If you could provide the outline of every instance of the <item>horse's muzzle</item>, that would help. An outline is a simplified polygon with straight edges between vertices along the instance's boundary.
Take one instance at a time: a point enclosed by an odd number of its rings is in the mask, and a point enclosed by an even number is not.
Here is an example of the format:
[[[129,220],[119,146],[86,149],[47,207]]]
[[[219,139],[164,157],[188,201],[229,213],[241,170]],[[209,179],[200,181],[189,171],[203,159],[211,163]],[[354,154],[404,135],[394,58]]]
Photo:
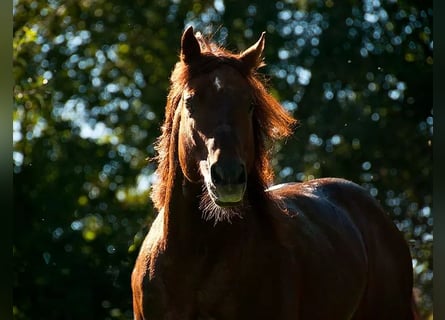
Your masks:
[[[247,177],[245,164],[237,160],[220,160],[210,166],[210,171],[212,187],[210,189],[211,195],[216,204],[223,207],[239,205],[243,200],[247,182]]]

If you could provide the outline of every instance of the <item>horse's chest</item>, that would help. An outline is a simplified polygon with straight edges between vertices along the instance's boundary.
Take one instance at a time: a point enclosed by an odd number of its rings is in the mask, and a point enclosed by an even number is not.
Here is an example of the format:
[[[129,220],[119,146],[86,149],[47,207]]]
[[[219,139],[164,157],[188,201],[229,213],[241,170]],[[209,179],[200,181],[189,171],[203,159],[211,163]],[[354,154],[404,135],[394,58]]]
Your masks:
[[[165,274],[169,293],[168,310],[177,310],[177,314],[181,314],[183,319],[239,319],[255,317],[257,319],[270,319],[278,314],[295,308],[297,286],[295,265],[288,259],[284,259],[266,248],[265,251],[252,252],[248,255],[244,255],[242,251],[234,249],[230,252],[221,252],[199,257],[182,262],[179,268],[166,267]]]

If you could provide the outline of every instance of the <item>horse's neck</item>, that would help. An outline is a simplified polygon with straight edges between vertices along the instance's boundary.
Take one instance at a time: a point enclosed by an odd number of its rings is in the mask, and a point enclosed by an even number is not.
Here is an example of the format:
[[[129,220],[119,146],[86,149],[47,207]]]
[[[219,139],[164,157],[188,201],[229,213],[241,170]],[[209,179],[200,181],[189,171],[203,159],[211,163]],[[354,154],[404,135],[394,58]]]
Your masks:
[[[221,239],[228,237],[236,237],[239,232],[239,228],[234,224],[230,224],[226,222],[218,222],[215,226],[214,221],[204,219],[201,209],[199,208],[200,200],[203,190],[203,185],[199,183],[192,183],[186,180],[181,173],[177,173],[169,198],[164,209],[164,240],[167,247],[176,252],[186,252],[190,250],[199,250],[199,247],[205,244],[209,246],[218,246]],[[229,234],[223,234],[226,229]]]
[[[182,174],[178,174],[176,177],[171,190],[168,190],[169,194],[163,210],[164,220],[164,232],[165,240],[170,245],[177,246],[176,242],[180,244],[189,237],[197,222],[197,218],[198,205],[197,201],[199,186],[185,182]]]
[[[177,174],[170,195],[169,200],[164,208],[164,240],[169,248],[182,248],[180,250],[187,250],[187,248],[193,248],[204,244],[209,247],[219,247],[223,241],[235,241],[240,238],[246,238],[247,234],[255,230],[258,226],[256,219],[258,213],[252,206],[243,213],[243,217],[236,217],[230,222],[224,221],[215,223],[213,220],[204,220],[202,211],[199,207],[200,199],[203,189],[202,185],[185,181],[182,174]]]

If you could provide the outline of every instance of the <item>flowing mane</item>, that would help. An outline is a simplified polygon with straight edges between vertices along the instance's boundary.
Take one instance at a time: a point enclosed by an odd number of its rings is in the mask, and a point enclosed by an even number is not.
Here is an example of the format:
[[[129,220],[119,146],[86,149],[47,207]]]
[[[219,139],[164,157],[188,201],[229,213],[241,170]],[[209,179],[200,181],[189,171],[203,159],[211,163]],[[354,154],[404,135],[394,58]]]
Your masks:
[[[187,64],[181,59],[175,66],[170,79],[170,87],[165,110],[165,117],[161,135],[156,142],[156,146],[158,167],[156,171],[158,182],[154,185],[151,197],[157,210],[161,210],[166,202],[166,196],[172,185],[177,164],[177,140],[179,116],[176,111],[183,91],[186,85],[192,78],[216,69],[222,65],[228,65],[239,71],[248,81],[254,103],[253,125],[254,125],[256,159],[254,180],[264,189],[272,183],[274,177],[270,162],[270,148],[276,140],[290,136],[297,122],[267,90],[264,78],[255,70],[265,64],[261,61],[254,69],[247,69],[240,58],[241,54],[236,54],[216,45],[198,34],[197,38],[200,44],[202,57],[198,62]]]

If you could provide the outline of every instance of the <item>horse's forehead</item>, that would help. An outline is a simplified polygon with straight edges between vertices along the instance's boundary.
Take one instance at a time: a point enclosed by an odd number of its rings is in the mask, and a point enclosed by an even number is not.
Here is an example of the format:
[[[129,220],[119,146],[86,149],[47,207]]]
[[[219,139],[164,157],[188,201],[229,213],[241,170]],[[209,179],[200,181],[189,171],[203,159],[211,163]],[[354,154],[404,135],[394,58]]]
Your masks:
[[[208,80],[213,88],[216,92],[227,91],[238,91],[245,90],[247,84],[245,80],[240,73],[232,68],[219,68],[210,73]]]
[[[217,74],[216,76],[215,74],[212,82],[216,90],[217,91],[218,91],[222,90],[224,85],[225,85],[224,80],[222,80],[220,76]]]

